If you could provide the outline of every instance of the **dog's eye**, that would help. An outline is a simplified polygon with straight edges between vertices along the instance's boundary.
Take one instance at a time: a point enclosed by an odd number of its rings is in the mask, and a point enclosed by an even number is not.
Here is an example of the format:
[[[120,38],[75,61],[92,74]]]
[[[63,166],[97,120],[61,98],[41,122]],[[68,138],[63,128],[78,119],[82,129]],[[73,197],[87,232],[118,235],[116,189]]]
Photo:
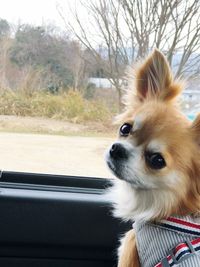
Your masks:
[[[166,163],[163,157],[160,153],[146,153],[145,156],[146,161],[150,168],[155,169],[161,169],[165,167],[166,165]]]
[[[132,125],[128,123],[124,123],[120,128],[120,135],[123,136],[128,136],[132,128]]]

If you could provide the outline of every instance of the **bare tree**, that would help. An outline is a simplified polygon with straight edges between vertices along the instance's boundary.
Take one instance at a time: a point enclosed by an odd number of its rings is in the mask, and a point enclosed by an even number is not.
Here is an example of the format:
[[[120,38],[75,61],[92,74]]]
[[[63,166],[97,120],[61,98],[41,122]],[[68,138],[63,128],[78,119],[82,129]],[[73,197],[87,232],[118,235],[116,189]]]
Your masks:
[[[194,75],[199,70],[200,56],[199,52],[200,46],[200,1],[196,0],[184,1],[186,0],[100,0],[96,1],[94,0],[88,1],[80,0],[82,8],[77,8],[71,9],[71,14],[74,18],[73,23],[66,18],[62,9],[58,7],[59,12],[67,26],[84,47],[90,50],[95,58],[104,69],[108,77],[117,89],[120,101],[122,92],[121,89],[121,82],[124,78],[126,66],[131,65],[141,57],[145,56],[149,51],[156,47],[163,51],[167,56],[170,63],[174,68],[176,76],[184,75],[189,76]],[[87,19],[81,16],[83,8],[87,11]]]
[[[74,90],[78,90],[76,89],[80,88],[80,83],[83,83],[85,71],[84,72],[85,67],[84,52],[81,48],[81,47],[77,41],[72,41],[68,44],[68,48],[66,52],[67,65],[73,76],[73,82],[72,86]]]

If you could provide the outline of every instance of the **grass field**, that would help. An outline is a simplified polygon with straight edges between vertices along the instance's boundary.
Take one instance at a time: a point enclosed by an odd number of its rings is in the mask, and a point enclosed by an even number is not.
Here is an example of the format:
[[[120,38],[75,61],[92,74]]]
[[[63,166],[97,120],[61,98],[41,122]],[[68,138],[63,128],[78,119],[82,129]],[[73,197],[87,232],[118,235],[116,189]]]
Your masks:
[[[3,115],[32,116],[30,117],[43,117],[50,118],[79,123],[90,122],[100,122],[105,124],[110,122],[112,117],[115,112],[116,108],[112,106],[110,108],[103,99],[95,99],[89,100],[85,99],[81,93],[77,91],[67,90],[69,91],[57,94],[52,94],[46,91],[36,91],[30,94],[23,90],[14,91],[8,90],[0,90],[0,114]]]

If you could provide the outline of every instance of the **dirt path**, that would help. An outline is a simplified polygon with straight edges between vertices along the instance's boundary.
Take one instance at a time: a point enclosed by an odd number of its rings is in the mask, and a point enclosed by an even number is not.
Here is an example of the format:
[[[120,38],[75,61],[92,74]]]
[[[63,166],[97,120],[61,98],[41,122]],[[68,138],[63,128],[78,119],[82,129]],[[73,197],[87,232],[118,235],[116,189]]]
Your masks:
[[[116,130],[112,124],[106,126],[99,122],[92,122],[85,124],[74,123],[50,118],[32,117],[23,117],[11,115],[0,115],[0,131],[7,132],[33,133],[52,134],[56,135],[81,136],[115,136]]]
[[[104,161],[104,153],[113,140],[112,138],[88,137],[75,137],[51,135],[31,134],[9,133],[0,132],[0,149],[1,153],[0,160],[0,169],[14,171],[19,171],[43,173],[77,175],[103,177],[113,177],[108,170]]]

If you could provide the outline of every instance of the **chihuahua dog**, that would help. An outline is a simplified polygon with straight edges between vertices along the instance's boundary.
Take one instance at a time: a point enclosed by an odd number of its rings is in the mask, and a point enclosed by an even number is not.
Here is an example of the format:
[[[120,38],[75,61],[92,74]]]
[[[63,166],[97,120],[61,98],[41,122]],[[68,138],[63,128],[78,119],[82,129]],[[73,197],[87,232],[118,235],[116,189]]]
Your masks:
[[[137,66],[134,75],[134,85],[129,89],[126,97],[124,113],[118,117],[118,121],[121,125],[118,140],[112,144],[106,155],[107,165],[117,178],[110,189],[110,193],[114,207],[114,215],[123,219],[134,221],[133,229],[128,232],[121,241],[121,245],[119,249],[119,267],[162,267],[173,266],[200,267],[200,147],[200,115],[191,123],[179,108],[177,98],[182,91],[184,84],[181,80],[173,78],[173,74],[165,57],[160,51],[155,50],[145,61]]]

